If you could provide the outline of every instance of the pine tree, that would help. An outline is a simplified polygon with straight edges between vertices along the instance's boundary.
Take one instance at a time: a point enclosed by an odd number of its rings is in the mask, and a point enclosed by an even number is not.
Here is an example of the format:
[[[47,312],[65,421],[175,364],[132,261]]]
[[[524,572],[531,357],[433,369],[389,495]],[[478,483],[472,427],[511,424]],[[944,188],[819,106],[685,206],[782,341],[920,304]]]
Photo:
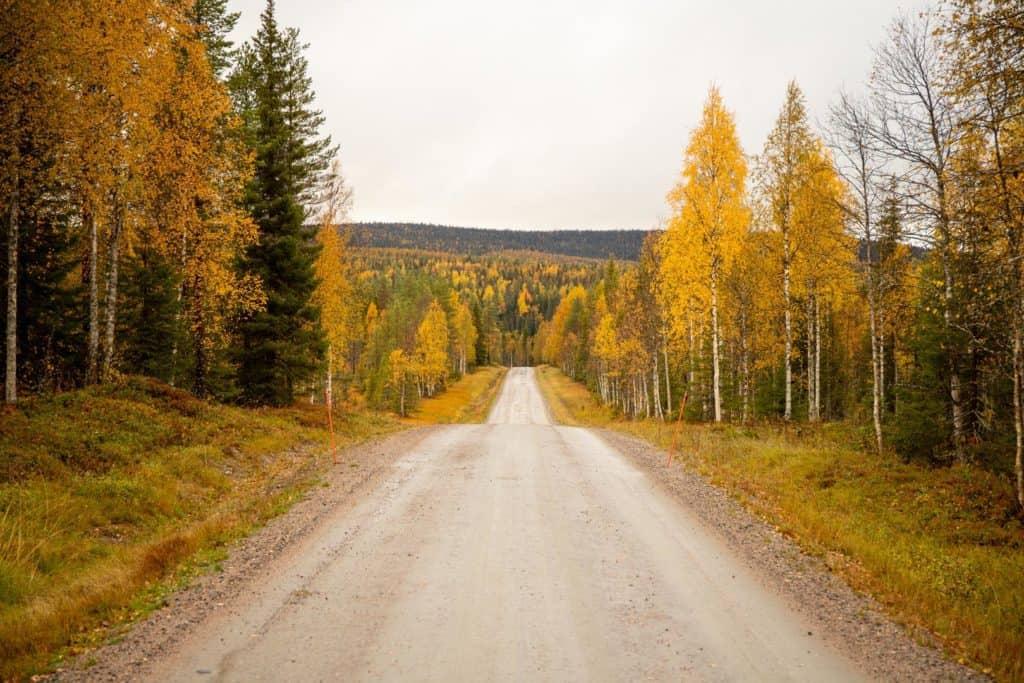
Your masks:
[[[252,43],[255,58],[251,78],[255,108],[255,173],[247,192],[247,205],[259,228],[259,243],[248,248],[242,268],[261,279],[266,297],[266,309],[248,316],[241,324],[238,377],[244,403],[282,405],[290,403],[300,385],[309,379],[318,368],[325,347],[317,309],[311,300],[316,284],[314,265],[318,250],[310,230],[304,227],[305,212],[300,198],[311,189],[308,154],[300,143],[308,131],[293,128],[296,117],[289,107],[306,105],[308,83],[298,83],[292,77],[289,33],[278,29],[273,0],[269,0],[261,18],[261,26]]]
[[[180,308],[178,297],[178,275],[170,261],[155,249],[143,247],[125,262],[123,299],[125,303],[119,324],[123,350],[121,359],[125,371],[169,381],[173,375],[174,349],[179,331],[176,323]]]

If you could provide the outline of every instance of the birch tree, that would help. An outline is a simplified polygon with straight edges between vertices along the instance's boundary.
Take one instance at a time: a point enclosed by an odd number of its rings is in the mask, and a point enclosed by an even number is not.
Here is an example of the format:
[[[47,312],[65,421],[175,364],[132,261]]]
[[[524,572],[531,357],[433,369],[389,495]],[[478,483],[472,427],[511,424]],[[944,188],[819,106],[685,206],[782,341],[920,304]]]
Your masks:
[[[757,163],[759,189],[765,205],[765,212],[771,228],[779,233],[784,343],[783,353],[785,393],[784,418],[789,421],[793,415],[793,374],[794,322],[792,288],[793,261],[798,247],[794,222],[794,205],[798,190],[806,180],[807,156],[813,145],[803,94],[794,81],[787,86],[785,102]]]
[[[955,152],[959,129],[954,99],[943,81],[943,58],[930,15],[924,14],[914,18],[902,16],[893,21],[888,40],[877,48],[870,84],[874,115],[867,120],[868,145],[893,162],[893,177],[908,210],[908,218],[918,226],[917,237],[931,244],[942,274],[938,293],[944,326],[943,353],[945,357],[955,456],[965,458],[964,445],[970,425],[965,411],[961,374],[961,355],[956,339],[955,262],[957,249],[949,198],[951,175],[950,162]]]
[[[686,310],[689,298],[693,297],[702,302],[709,316],[712,366],[711,391],[713,420],[722,422],[721,313],[723,282],[750,224],[750,212],[746,202],[746,184],[747,166],[737,135],[733,115],[727,111],[717,88],[711,88],[705,105],[702,120],[692,134],[685,153],[681,180],[668,196],[675,212],[664,237],[664,263],[661,281],[673,303],[676,324],[681,323],[677,314]]]
[[[332,167],[332,174],[321,203],[321,224],[316,238],[320,247],[315,266],[317,284],[312,300],[320,309],[320,322],[326,341],[325,397],[329,410],[333,404],[333,382],[336,354],[345,350],[353,334],[351,328],[353,297],[354,293],[346,256],[346,238],[340,234],[341,223],[351,202],[351,193],[341,172],[340,165],[336,160]]]

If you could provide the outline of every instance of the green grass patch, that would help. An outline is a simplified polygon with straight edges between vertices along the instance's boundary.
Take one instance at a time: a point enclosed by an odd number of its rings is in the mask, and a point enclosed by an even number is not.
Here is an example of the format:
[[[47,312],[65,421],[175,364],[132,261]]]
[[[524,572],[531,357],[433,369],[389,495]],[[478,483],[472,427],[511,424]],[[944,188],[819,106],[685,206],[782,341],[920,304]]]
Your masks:
[[[487,366],[478,368],[462,377],[437,396],[421,401],[416,410],[409,418],[414,423],[423,424],[483,423],[496,397],[507,369],[499,366]]]
[[[111,627],[131,621],[161,603],[167,592],[221,555],[226,544],[288,508],[330,463],[323,406],[252,410],[213,404],[148,379],[128,378],[121,382],[53,396],[28,399],[0,416],[0,680],[15,679],[44,671],[60,657],[70,655],[107,637]],[[340,447],[399,429],[404,425],[393,417],[359,410],[340,414],[336,419]]]
[[[1024,529],[1016,513],[1011,482],[980,467],[969,465],[935,468],[906,463],[890,455],[879,456],[863,450],[860,430],[849,424],[724,426],[685,424],[678,427],[652,420],[628,421],[613,419],[586,388],[551,367],[538,372],[542,388],[560,422],[604,426],[638,436],[666,449],[676,442],[679,464],[695,469],[739,499],[748,508],[790,536],[807,551],[822,557],[855,588],[873,594],[899,622],[936,634],[951,655],[1006,680],[1024,680]]]

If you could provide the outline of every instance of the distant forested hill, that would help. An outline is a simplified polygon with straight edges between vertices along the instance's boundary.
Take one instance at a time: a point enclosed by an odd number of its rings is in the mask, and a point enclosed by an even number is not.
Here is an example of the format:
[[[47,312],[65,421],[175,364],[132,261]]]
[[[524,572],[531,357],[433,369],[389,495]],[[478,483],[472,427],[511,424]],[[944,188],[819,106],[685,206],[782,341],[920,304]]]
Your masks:
[[[611,257],[621,260],[637,260],[647,230],[624,230],[588,231],[584,230],[538,231],[498,230],[409,223],[351,223],[353,245],[364,247],[417,249],[474,255],[503,251],[532,251],[586,258],[605,259]]]

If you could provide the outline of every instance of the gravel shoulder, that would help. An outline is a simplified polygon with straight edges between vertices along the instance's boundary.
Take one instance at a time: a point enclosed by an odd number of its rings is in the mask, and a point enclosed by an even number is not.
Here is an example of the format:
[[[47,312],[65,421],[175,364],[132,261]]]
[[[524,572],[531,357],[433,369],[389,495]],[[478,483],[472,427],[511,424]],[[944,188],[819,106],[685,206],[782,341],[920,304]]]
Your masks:
[[[173,652],[192,632],[197,625],[216,616],[227,606],[243,601],[256,581],[274,574],[276,567],[303,550],[304,543],[317,528],[354,505],[367,493],[381,484],[392,470],[393,463],[435,431],[436,427],[420,427],[354,446],[339,452],[339,463],[321,476],[322,484],[311,487],[302,500],[255,532],[232,546],[219,571],[202,575],[189,586],[170,597],[165,606],[114,639],[111,643],[70,663],[49,678],[64,681],[110,681],[139,680],[149,672],[151,663]]]
[[[977,671],[948,660],[929,633],[915,633],[914,638],[901,626],[885,615],[881,606],[870,597],[857,593],[831,571],[823,560],[806,554],[792,541],[744,509],[740,503],[696,473],[681,465],[665,467],[666,453],[643,440],[609,429],[594,429],[603,440],[638,466],[654,481],[693,513],[711,531],[718,535],[739,558],[763,577],[768,586],[789,602],[796,610],[821,624],[829,641],[876,679],[907,681],[927,680],[986,681],[991,679]]]

